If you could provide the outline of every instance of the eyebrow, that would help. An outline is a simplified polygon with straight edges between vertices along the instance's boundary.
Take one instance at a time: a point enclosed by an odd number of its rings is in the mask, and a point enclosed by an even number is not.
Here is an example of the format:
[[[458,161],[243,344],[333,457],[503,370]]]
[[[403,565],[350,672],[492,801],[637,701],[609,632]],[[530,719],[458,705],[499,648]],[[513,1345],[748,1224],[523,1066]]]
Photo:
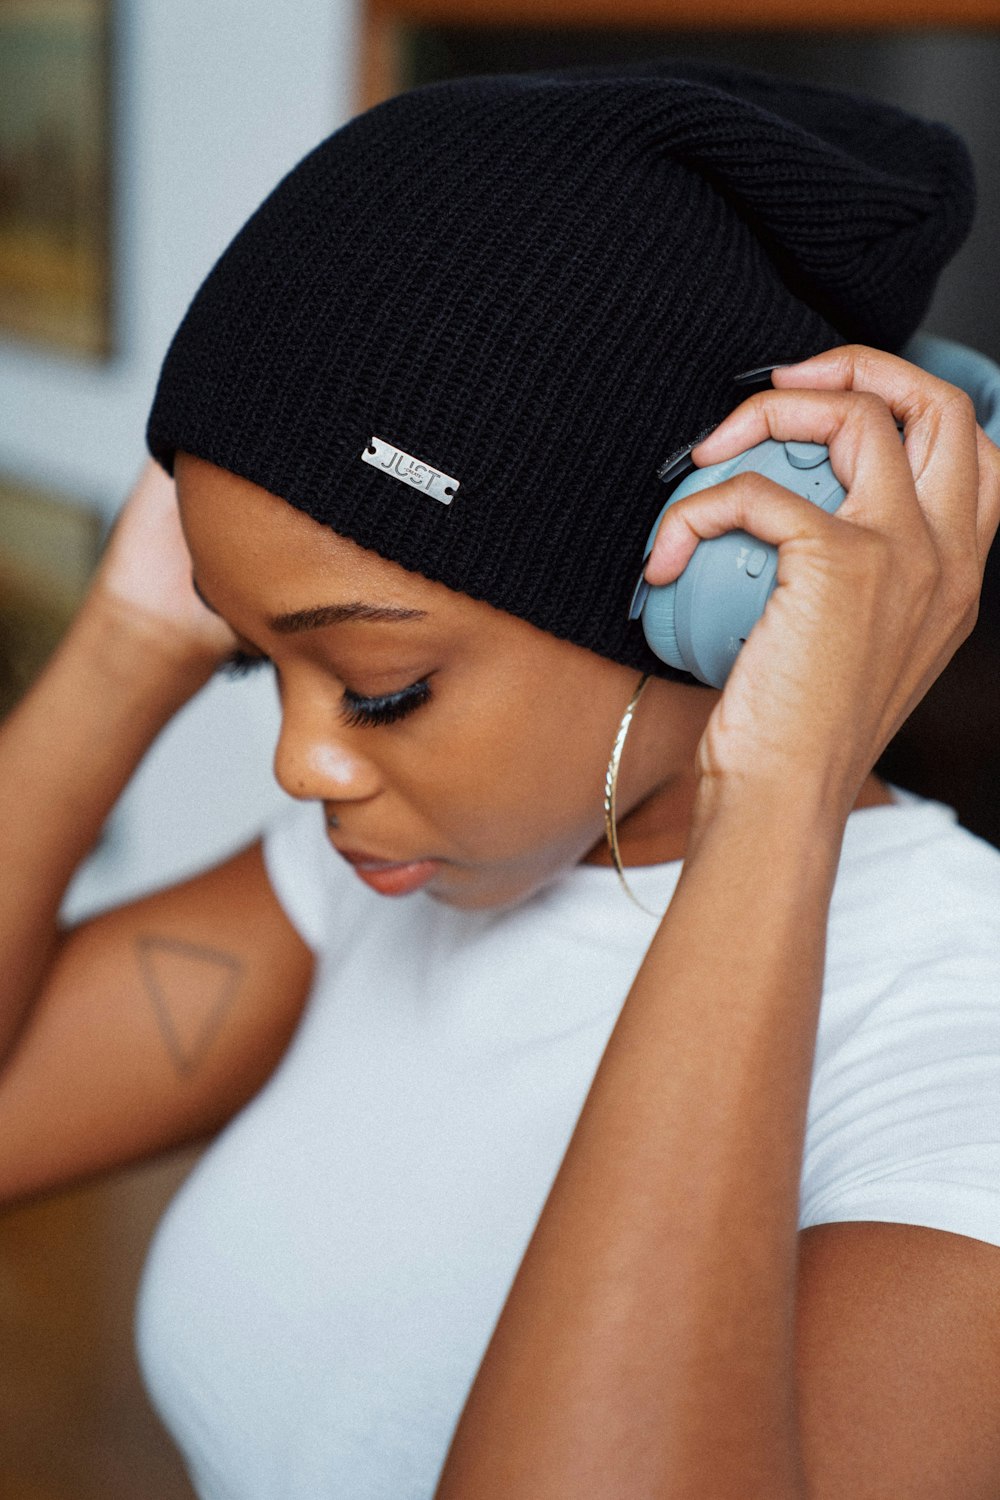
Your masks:
[[[268,621],[269,628],[277,634],[291,634],[355,620],[371,622],[399,622],[426,618],[427,611],[397,606],[379,606],[359,600],[343,604],[321,605],[277,615]],[[196,579],[192,577],[194,591],[205,606],[214,613],[218,613],[199,587]]]
[[[268,621],[269,628],[278,634],[290,634],[355,620],[378,622],[397,622],[426,618],[426,611],[396,606],[379,606],[360,601],[318,606],[275,616]]]

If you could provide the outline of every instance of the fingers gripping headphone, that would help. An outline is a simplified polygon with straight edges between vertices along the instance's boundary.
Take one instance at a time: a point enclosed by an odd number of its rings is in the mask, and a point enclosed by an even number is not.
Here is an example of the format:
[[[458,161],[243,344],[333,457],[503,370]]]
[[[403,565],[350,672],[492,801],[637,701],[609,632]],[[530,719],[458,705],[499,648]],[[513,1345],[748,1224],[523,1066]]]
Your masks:
[[[661,660],[710,686],[722,688],[742,646],[776,586],[778,550],[740,529],[699,543],[680,577],[668,585],[652,586],[640,575],[630,606],[629,619],[641,619],[648,646]],[[758,472],[831,513],[837,511],[846,493],[833,471],[825,445],[768,439],[732,458],[706,468],[694,469],[689,448],[669,459],[657,476],[672,489],[650,532],[643,560],[645,565],[666,510],[680,500],[745,472]],[[965,390],[973,399],[978,422],[991,439],[1000,445],[1000,366],[962,345],[920,334],[907,345],[902,356],[927,371]],[[767,386],[773,366],[766,366],[737,377],[737,383],[750,390]]]

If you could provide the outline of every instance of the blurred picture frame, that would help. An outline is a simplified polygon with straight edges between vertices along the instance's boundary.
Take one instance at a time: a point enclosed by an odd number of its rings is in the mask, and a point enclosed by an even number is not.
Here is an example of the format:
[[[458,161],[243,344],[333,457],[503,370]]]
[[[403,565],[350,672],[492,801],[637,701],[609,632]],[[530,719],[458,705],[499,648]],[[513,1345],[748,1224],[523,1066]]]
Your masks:
[[[51,654],[82,600],[100,554],[103,531],[102,517],[96,510],[79,502],[41,491],[0,475],[0,718],[12,708]]]
[[[104,361],[113,351],[111,238],[111,93],[113,0],[0,0],[0,335],[81,356]]]

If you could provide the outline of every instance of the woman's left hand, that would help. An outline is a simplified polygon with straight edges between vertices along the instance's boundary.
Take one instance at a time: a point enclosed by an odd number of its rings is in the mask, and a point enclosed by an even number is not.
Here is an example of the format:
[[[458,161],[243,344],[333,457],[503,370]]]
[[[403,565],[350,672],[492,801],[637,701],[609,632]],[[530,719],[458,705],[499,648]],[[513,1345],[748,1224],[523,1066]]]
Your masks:
[[[847,497],[833,516],[764,477],[747,473],[678,502],[666,512],[645,571],[650,583],[667,583],[679,576],[699,541],[739,528],[778,548],[777,587],[742,649],[698,747],[698,775],[752,784],[814,785],[825,798],[841,799],[845,817],[874,762],[975,624],[986,557],[1000,522],[1000,451],[978,428],[968,395],[893,355],[856,345],[841,347],[773,373],[774,388],[749,398],[693,451],[700,466],[721,462],[769,437],[825,444]]]

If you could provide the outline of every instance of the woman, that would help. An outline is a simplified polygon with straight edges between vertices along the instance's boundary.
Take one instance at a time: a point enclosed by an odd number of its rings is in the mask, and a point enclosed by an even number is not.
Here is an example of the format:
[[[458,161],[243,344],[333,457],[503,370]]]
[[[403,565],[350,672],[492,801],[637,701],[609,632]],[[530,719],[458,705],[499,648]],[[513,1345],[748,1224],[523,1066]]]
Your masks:
[[[148,1382],[204,1496],[660,1497],[988,1496],[1000,1478],[1000,1286],[997,970],[1000,859],[937,806],[886,787],[871,766],[968,632],[1000,508],[999,458],[959,391],[898,357],[972,211],[966,157],[949,133],[868,103],[747,75],[661,65],[627,72],[466,81],[408,95],[356,120],[289,174],[208,277],[168,355],[150,424],[150,447],[178,484],[149,470],[125,510],[94,588],[60,653],[2,735],[3,825],[19,879],[3,900],[8,1058],[0,1092],[5,1194],[24,1195],[223,1130],[161,1225],[140,1296],[139,1341]],[[155,732],[224,661],[274,663],[283,706],[277,778],[302,805],[219,869],[57,935],[59,894]],[[835,517],[760,477],[722,484],[671,507],[644,572],[654,586],[678,577],[700,541],[740,528],[779,550],[779,585],[720,694],[664,667],[626,616],[646,534],[664,502],[655,471],[678,448],[711,465],[769,437],[826,445],[848,496]],[[611,746],[618,847],[631,904],[604,845],[605,776]],[[734,375],[767,363],[774,385],[740,404]]]

